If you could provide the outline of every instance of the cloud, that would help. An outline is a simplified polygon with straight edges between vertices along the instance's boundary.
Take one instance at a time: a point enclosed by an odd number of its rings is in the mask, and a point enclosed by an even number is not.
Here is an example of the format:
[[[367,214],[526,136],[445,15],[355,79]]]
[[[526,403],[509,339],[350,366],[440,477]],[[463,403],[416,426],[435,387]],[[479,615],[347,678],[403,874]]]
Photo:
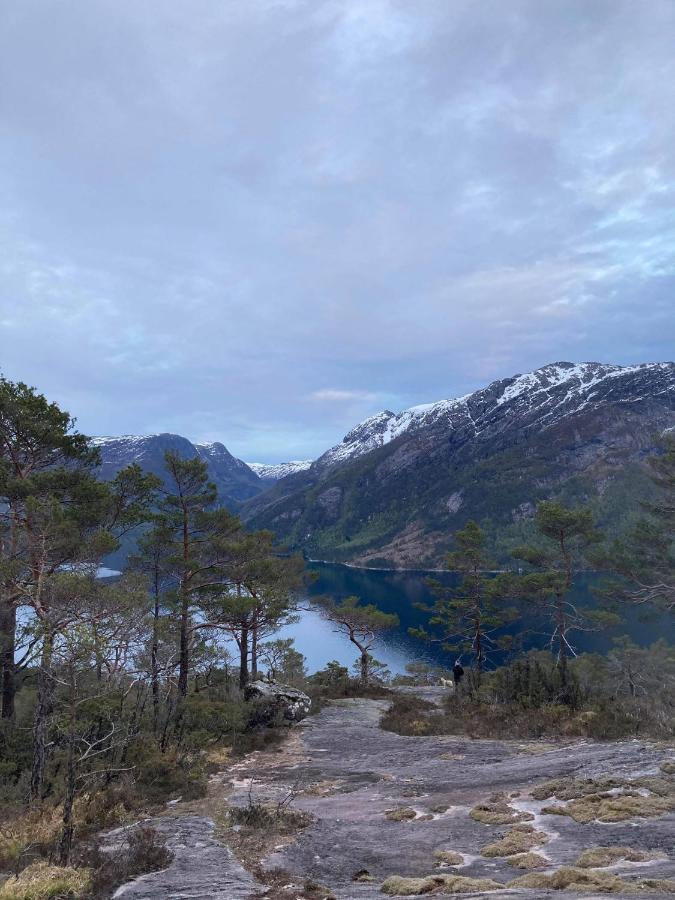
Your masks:
[[[315,401],[333,403],[340,403],[358,401],[372,402],[376,400],[376,395],[371,392],[365,391],[346,390],[326,388],[313,391],[309,396],[310,400]]]
[[[489,380],[562,358],[638,362],[672,356],[675,222],[674,4],[667,0],[637,6],[630,0],[528,0],[410,4],[407,0],[266,0],[261,3],[106,0],[94,6],[7,0],[0,30],[0,198],[0,365],[8,376],[30,381],[72,411],[89,434],[176,430],[196,439],[221,439],[240,456],[271,461],[317,455],[367,414],[466,393]]]

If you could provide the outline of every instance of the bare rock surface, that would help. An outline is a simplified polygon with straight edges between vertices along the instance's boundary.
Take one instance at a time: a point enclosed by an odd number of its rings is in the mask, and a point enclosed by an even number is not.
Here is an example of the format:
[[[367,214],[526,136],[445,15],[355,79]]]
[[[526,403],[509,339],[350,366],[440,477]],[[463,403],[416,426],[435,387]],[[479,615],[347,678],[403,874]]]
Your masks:
[[[175,856],[167,869],[142,876],[119,888],[113,896],[127,900],[232,900],[245,900],[251,896],[257,884],[253,876],[242,867],[229,849],[214,837],[214,822],[206,816],[186,816],[159,818],[143,822],[157,830]],[[115,832],[107,837],[114,841]]]
[[[541,810],[552,802],[533,800],[529,792],[536,785],[554,778],[630,778],[658,774],[661,761],[673,754],[643,741],[600,743],[579,740],[556,744],[538,742],[473,740],[461,737],[405,737],[380,730],[379,721],[388,701],[356,699],[333,702],[295,727],[281,747],[253,753],[214,778],[212,792],[232,805],[245,806],[252,799],[257,803],[277,803],[293,793],[292,807],[311,815],[311,823],[267,854],[260,862],[264,870],[283,870],[291,881],[301,886],[308,879],[327,886],[339,900],[382,897],[381,884],[392,875],[420,878],[445,874],[488,879],[504,884],[523,874],[503,857],[482,856],[481,849],[502,839],[509,826],[485,824],[468,815],[473,807],[498,793],[546,839],[535,851],[546,859],[545,874],[574,864],[582,851],[592,847],[621,846],[660,854],[658,859],[637,863],[622,862],[601,871],[634,879],[675,879],[674,840],[675,814],[611,823],[580,824],[567,816],[545,814]],[[131,898],[218,898],[271,897],[212,836],[213,823],[205,818],[180,816],[155,825],[169,835],[169,845],[177,857],[167,871],[146,876],[119,890],[117,896]],[[588,888],[583,894],[538,888],[505,889],[461,894],[468,897],[591,898],[608,895]],[[462,864],[443,867],[441,850],[461,854]],[[674,894],[653,889],[639,896],[665,900]],[[427,699],[440,699],[442,689],[426,688],[419,692]],[[636,894],[629,891],[610,895],[627,900]],[[359,872],[373,880],[353,880]],[[403,815],[386,815],[399,809],[407,810]]]
[[[250,787],[257,799],[276,801],[293,788],[299,792],[293,806],[312,814],[314,821],[296,840],[263,861],[266,868],[282,868],[298,879],[308,878],[330,887],[340,900],[381,897],[380,886],[390,874],[417,877],[448,872],[506,883],[521,874],[503,858],[484,858],[479,849],[499,839],[508,828],[481,824],[468,815],[473,806],[496,792],[519,793],[509,801],[518,810],[532,812],[532,823],[549,838],[540,850],[553,868],[573,864],[585,848],[610,844],[672,853],[675,815],[618,823],[581,825],[564,816],[540,815],[541,804],[528,797],[528,790],[539,782],[563,776],[590,777],[610,774],[617,778],[656,773],[664,754],[639,741],[606,743],[577,742],[555,747],[535,742],[472,740],[459,737],[405,737],[380,730],[378,721],[388,702],[358,699],[334,702],[298,726],[285,753],[257,754],[240,765],[230,802],[244,804]],[[610,871],[653,878],[675,878],[675,864],[671,858],[633,866],[616,866]],[[579,897],[568,892],[533,889],[475,893],[467,896]],[[464,864],[450,869],[436,868],[435,851],[452,850],[463,854]],[[415,809],[416,818],[389,822],[385,812],[400,807]],[[354,875],[367,869],[374,881],[353,882]],[[419,691],[430,701],[443,692],[435,687]],[[654,893],[645,896],[666,898],[674,895]]]

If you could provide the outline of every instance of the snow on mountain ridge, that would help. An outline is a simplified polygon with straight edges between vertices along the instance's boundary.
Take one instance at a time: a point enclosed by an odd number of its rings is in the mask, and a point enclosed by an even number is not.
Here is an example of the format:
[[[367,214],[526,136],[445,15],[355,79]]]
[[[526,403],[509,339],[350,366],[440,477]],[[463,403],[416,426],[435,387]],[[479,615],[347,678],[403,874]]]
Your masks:
[[[591,362],[585,363],[556,362],[531,372],[496,381],[484,388],[458,398],[414,406],[397,413],[386,410],[369,417],[354,428],[340,442],[320,457],[316,464],[322,467],[336,464],[365,454],[392,441],[405,432],[432,425],[444,419],[449,429],[465,425],[473,428],[475,437],[480,434],[479,420],[498,414],[500,407],[510,407],[521,413],[542,409],[541,422],[552,418],[571,402],[576,412],[589,404],[595,394],[593,389],[610,379],[621,377],[648,370],[675,369],[673,363],[660,363],[623,366]],[[564,396],[557,396],[564,384],[569,387]]]
[[[251,463],[245,463],[259,478],[265,481],[276,481],[291,474],[309,469],[314,460],[292,460],[288,462],[277,464]]]

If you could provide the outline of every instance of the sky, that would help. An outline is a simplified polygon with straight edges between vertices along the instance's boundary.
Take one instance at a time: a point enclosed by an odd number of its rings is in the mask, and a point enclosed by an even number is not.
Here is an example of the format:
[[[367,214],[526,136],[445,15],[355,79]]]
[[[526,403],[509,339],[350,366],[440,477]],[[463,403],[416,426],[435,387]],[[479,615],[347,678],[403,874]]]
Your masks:
[[[672,360],[675,343],[675,1],[662,0],[247,0],[4,0],[0,8],[0,369],[8,378],[29,382],[74,414],[83,433],[98,435],[174,431],[195,440],[221,440],[241,459],[270,462],[317,456],[366,415],[464,394],[495,380],[559,360],[631,363]]]

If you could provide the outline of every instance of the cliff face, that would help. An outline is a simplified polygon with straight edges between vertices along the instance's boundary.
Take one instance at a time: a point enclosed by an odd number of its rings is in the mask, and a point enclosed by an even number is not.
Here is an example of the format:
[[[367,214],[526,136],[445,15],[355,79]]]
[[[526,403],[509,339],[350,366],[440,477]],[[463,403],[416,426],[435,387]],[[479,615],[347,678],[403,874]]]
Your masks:
[[[386,411],[360,424],[304,472],[282,479],[269,491],[245,504],[242,514],[253,527],[271,527],[287,544],[304,549],[310,557],[374,565],[412,566],[438,564],[448,546],[451,534],[470,517],[482,522],[495,539],[495,547],[522,532],[540,500],[556,495],[570,502],[590,502],[602,523],[617,531],[645,489],[644,460],[656,447],[659,434],[675,425],[675,365],[671,363],[626,367],[589,364],[556,363],[525,375],[499,381],[466,397],[413,408],[397,415]]]

